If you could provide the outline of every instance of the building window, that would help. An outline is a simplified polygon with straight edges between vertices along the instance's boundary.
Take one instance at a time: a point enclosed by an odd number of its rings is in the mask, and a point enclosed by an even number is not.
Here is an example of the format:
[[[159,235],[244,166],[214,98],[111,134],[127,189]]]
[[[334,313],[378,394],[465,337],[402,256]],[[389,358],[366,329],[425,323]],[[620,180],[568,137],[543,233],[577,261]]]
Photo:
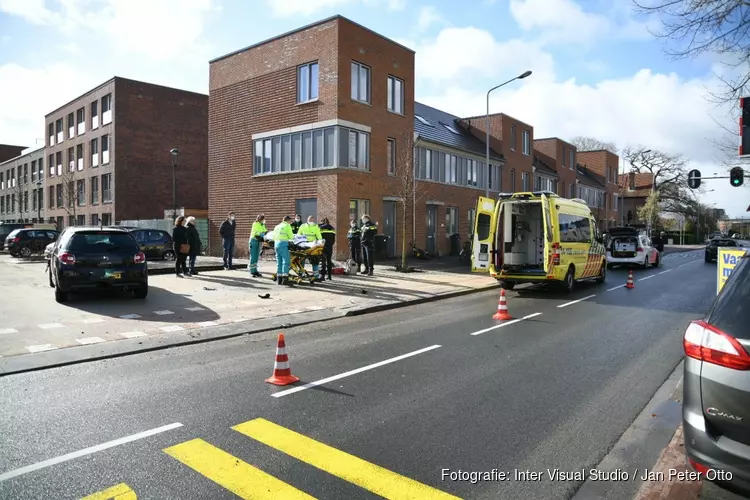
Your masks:
[[[566,148],[564,147],[562,147],[562,151],[561,166],[562,169],[565,169],[566,155]],[[573,168],[572,165],[570,166],[571,170]]]
[[[371,70],[369,67],[357,62],[351,62],[351,97],[353,100],[369,104],[371,97]]]
[[[113,197],[112,186],[112,174],[105,174],[101,176],[102,200],[103,203],[107,203],[112,202]]]
[[[48,189],[48,208],[51,209],[55,208],[55,187],[53,186],[49,186]]]
[[[523,154],[528,155],[530,155],[531,151],[531,147],[530,132],[527,130],[523,130],[522,133],[522,150]]]
[[[55,196],[56,202],[56,207],[58,208],[62,208],[63,206],[63,185],[61,184],[57,184],[55,188],[56,190],[56,198]]]
[[[91,214],[91,224],[94,226],[99,226],[100,224],[99,214]]]
[[[576,185],[577,184],[573,183],[569,186],[569,198],[571,198],[571,199],[576,197],[575,195]]]
[[[569,162],[571,166],[571,169],[574,169],[576,164],[575,157],[575,150],[571,148],[570,150],[569,148]]]
[[[37,180],[42,182],[43,178],[44,167],[43,164],[43,158],[39,158],[37,166],[37,170],[38,174],[37,175]]]
[[[467,159],[467,185],[475,187],[477,186],[477,168],[478,162],[472,159]]]
[[[81,107],[83,108],[78,109],[76,113],[77,131],[78,136],[85,133],[85,107]]]
[[[28,164],[24,164],[23,167],[23,184],[27,184],[28,182]]]
[[[319,66],[318,62],[312,62],[297,67],[297,102],[302,103],[312,101],[318,99],[319,74]]]
[[[76,181],[76,198],[77,206],[85,206],[86,202],[85,187],[85,179],[81,179]]]
[[[59,144],[63,142],[64,138],[64,134],[63,119],[61,118],[57,120],[56,121],[56,140],[57,144]]]
[[[76,154],[77,170],[81,171],[84,167],[84,148],[83,144],[78,144],[76,147]]]
[[[55,155],[51,154],[48,157],[48,173],[49,177],[53,177],[55,174],[55,169],[54,156]]]
[[[510,149],[515,152],[517,145],[517,134],[516,127],[515,125],[511,125],[510,130]]]
[[[370,215],[370,201],[362,199],[351,199],[349,207],[349,216],[350,220],[354,220],[359,223],[361,219],[362,215]]]
[[[547,191],[557,193],[557,180],[555,179],[544,176],[536,176],[535,181],[535,191]]]
[[[103,166],[104,165],[110,162],[110,135],[102,135],[101,138],[101,158]]]
[[[91,126],[92,129],[98,128],[99,124],[98,107],[98,101],[94,101],[90,103]]]
[[[75,154],[74,149],[75,148],[71,147],[67,149],[67,160],[70,173],[71,172],[75,171]]]
[[[102,125],[106,125],[112,121],[112,97],[110,93],[105,96],[101,98],[101,114],[102,118],[101,121]]]
[[[397,152],[396,147],[396,140],[388,137],[387,142],[387,175],[395,175],[396,171],[396,156]]]
[[[55,131],[54,124],[49,122],[48,127],[48,136],[49,142],[48,146],[52,147],[55,143]]]
[[[91,177],[91,183],[90,187],[91,197],[91,204],[94,205],[98,204],[99,200],[99,180],[98,176],[93,176],[95,177]]]
[[[99,159],[98,140],[99,139],[95,138],[90,141],[91,157],[91,166],[96,168],[99,164]]]
[[[446,207],[446,235],[450,236],[459,232],[458,223],[458,208],[454,207]]]
[[[29,191],[25,191],[23,194],[23,212],[28,212],[29,208]],[[19,206],[20,204],[20,198],[19,200]]]
[[[67,207],[71,208],[75,206],[75,202],[76,194],[74,181],[69,181],[66,185],[66,189]]]
[[[339,163],[345,161],[349,154],[348,140],[349,130],[338,127],[320,129],[254,141],[254,152],[253,171],[254,175],[324,168],[332,168],[336,166],[337,140],[338,137],[341,157]],[[359,165],[357,156],[358,152],[357,147],[369,148],[369,134],[363,134],[367,137],[361,141],[356,142],[354,151],[355,157],[355,166]],[[337,134],[337,130],[346,132]]]
[[[73,113],[69,113],[67,117],[68,138],[74,138],[75,136],[75,124],[74,115]]]
[[[63,226],[64,220],[62,216],[57,216],[56,221],[56,225],[58,230],[62,230]]]
[[[511,169],[510,173],[511,181],[511,192],[516,192],[516,184],[515,169]]]
[[[0,172],[0,190],[4,190],[5,188],[5,180],[4,173],[2,172]]]
[[[404,81],[393,76],[388,76],[387,83],[387,95],[388,103],[387,101],[388,110],[400,114],[404,114]]]
[[[58,151],[55,156],[56,164],[56,175],[58,176],[62,175],[62,167],[63,163],[62,156],[62,152]]]
[[[79,226],[84,226],[85,224],[85,215],[78,215],[77,218],[76,224]]]
[[[521,176],[522,182],[522,192],[526,192],[530,191],[529,174],[528,172],[522,172],[522,178]]]
[[[31,181],[32,183],[36,182],[37,178],[37,162],[36,160],[32,160],[31,165]],[[41,177],[39,177],[39,180],[41,180]]]

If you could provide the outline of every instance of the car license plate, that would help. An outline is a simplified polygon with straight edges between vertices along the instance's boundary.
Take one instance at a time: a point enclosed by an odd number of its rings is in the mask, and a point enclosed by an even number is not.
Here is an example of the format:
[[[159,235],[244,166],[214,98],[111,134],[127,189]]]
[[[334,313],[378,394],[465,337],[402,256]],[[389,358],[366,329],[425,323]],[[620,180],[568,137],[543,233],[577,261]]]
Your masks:
[[[114,272],[106,271],[105,274],[105,276],[113,279],[121,279],[122,277],[122,273],[120,272]]]
[[[488,261],[488,254],[486,253],[479,253],[478,258],[479,261]]]

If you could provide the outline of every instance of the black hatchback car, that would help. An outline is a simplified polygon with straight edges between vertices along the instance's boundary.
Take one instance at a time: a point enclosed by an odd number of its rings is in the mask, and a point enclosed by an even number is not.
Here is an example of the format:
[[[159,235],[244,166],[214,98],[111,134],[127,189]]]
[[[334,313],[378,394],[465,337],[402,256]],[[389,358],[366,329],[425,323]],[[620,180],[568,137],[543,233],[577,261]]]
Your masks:
[[[39,229],[28,228],[24,229],[17,229],[11,232],[5,240],[4,247],[12,257],[29,257],[33,254],[38,254],[42,253],[47,245],[57,239],[58,235],[57,231]]]
[[[723,238],[716,238],[711,240],[710,240],[705,248],[705,262],[712,262],[717,260],[718,256],[718,248],[723,247],[730,247],[735,248],[741,246],[737,241],[733,239]]]
[[[171,234],[166,231],[155,229],[127,228],[131,233],[148,259],[165,260],[174,260],[175,256]]]
[[[746,254],[739,261],[726,282],[705,319],[691,323],[684,335],[683,344],[685,355],[683,390],[683,422],[685,449],[690,465],[706,479],[750,498],[750,255]]]
[[[57,302],[67,302],[70,292],[101,290],[133,291],[136,298],[146,298],[148,294],[148,273],[146,257],[130,233],[124,229],[93,227],[71,227],[65,229],[59,238],[50,256],[49,265],[49,285],[54,288]]]

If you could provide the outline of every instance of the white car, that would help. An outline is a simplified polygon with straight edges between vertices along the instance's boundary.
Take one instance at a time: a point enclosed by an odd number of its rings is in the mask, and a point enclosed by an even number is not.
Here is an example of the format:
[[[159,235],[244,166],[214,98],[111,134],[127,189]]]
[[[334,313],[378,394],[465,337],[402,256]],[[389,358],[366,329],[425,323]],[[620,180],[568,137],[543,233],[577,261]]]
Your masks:
[[[652,265],[659,266],[661,257],[660,252],[656,249],[650,239],[645,233],[635,228],[625,227],[621,228],[614,228],[609,231],[609,239],[606,250],[607,266],[623,265],[630,266],[641,266],[646,268]]]

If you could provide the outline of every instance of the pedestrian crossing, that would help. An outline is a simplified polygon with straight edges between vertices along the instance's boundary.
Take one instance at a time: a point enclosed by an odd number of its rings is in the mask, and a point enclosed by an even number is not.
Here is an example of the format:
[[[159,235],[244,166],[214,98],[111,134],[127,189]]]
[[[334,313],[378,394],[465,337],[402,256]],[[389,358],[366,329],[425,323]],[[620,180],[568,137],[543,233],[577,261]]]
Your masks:
[[[236,432],[332,476],[389,500],[461,500],[455,496],[367,461],[263,418],[258,418],[231,427]],[[197,474],[217,487],[222,488],[245,500],[315,500],[315,497],[254,465],[243,460],[201,438],[195,438],[163,449],[164,453],[184,466],[192,473]],[[124,482],[83,498],[83,500],[135,500],[138,493]]]

